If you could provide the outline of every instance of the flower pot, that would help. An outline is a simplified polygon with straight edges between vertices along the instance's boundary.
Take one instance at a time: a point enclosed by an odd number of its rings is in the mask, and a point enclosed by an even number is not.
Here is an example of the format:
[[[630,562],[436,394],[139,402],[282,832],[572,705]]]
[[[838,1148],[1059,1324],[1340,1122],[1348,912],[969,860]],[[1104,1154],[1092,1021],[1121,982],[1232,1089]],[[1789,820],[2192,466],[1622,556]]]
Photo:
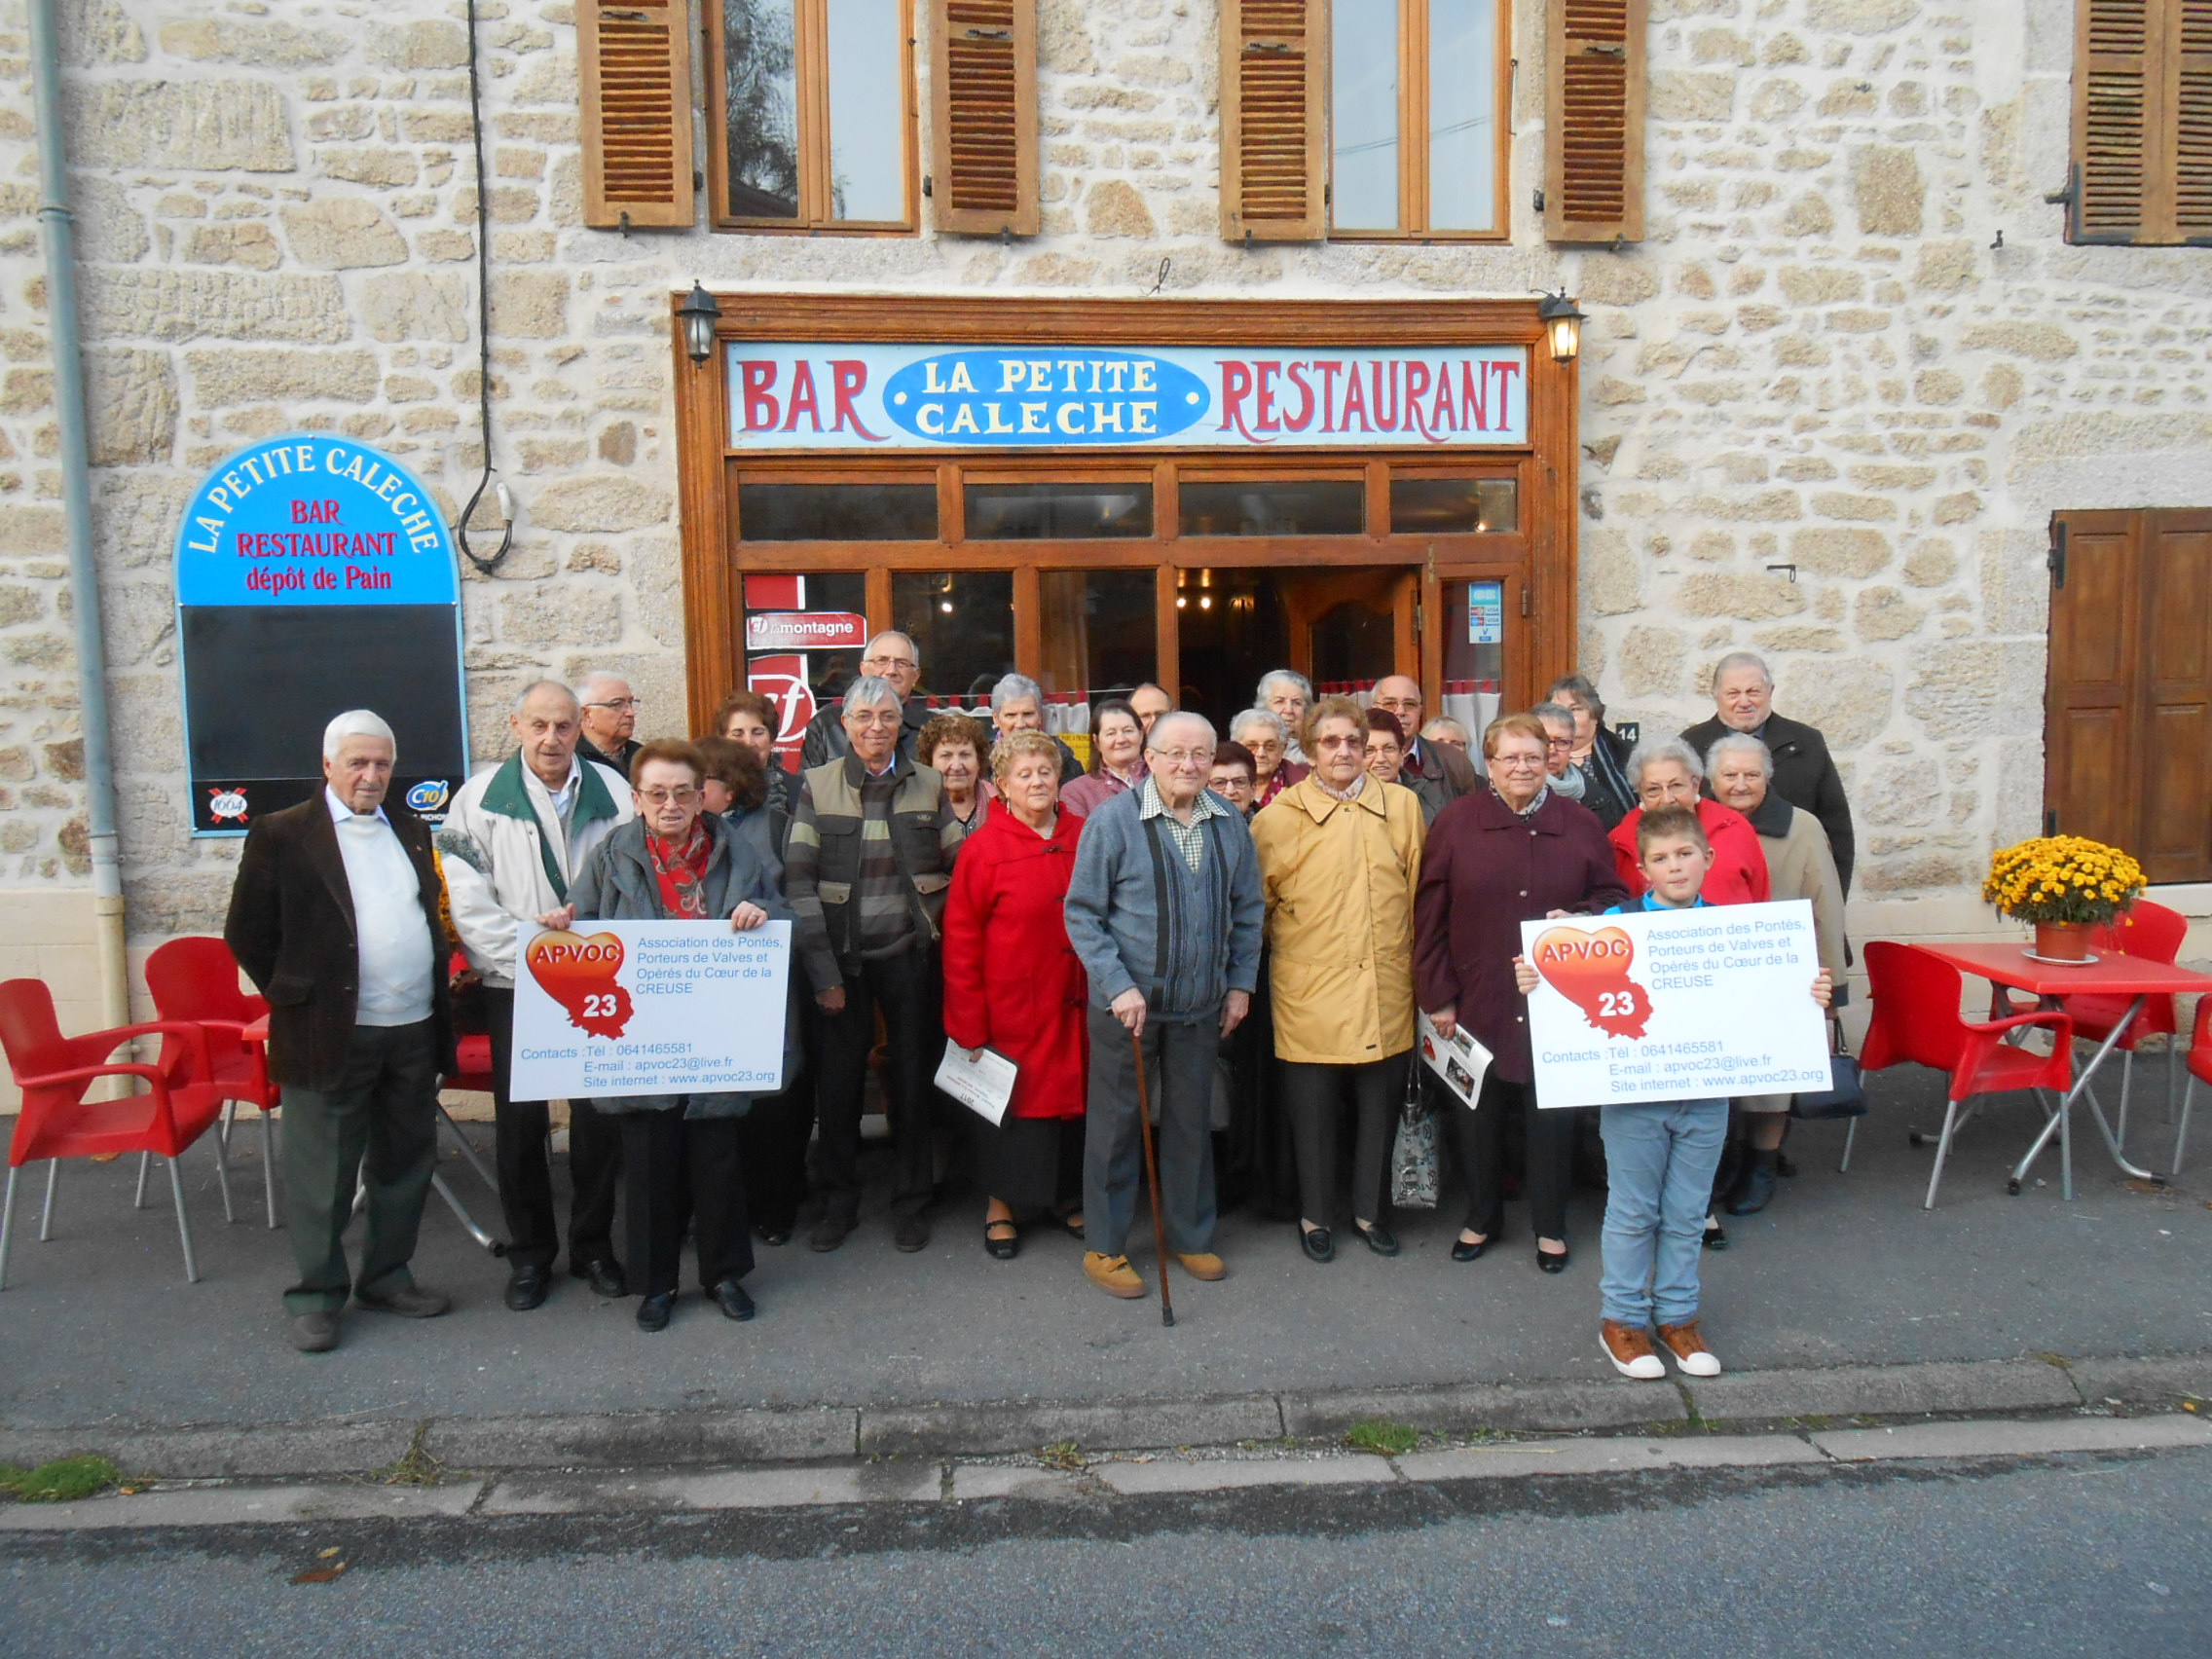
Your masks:
[[[2048,961],[2086,962],[2092,959],[2088,946],[2093,930],[2088,923],[2038,922],[2035,926],[2035,955]]]

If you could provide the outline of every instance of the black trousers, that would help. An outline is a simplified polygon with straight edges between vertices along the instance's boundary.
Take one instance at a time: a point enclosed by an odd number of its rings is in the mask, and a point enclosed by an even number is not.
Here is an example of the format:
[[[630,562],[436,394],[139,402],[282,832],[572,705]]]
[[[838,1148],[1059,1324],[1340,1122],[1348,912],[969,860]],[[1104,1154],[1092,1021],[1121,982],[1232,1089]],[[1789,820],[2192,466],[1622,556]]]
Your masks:
[[[798,1022],[799,1040],[805,1059],[780,1094],[756,1098],[748,1114],[739,1121],[747,1208],[750,1221],[763,1233],[791,1232],[807,1193],[807,1153],[815,1123],[815,1059],[824,1050],[818,1034],[820,1011],[809,994],[795,997],[789,1017]]]
[[[1338,1151],[1345,1106],[1350,1104],[1353,1122],[1354,1147],[1351,1209],[1355,1220],[1373,1223],[1382,1218],[1384,1185],[1391,1137],[1404,1092],[1410,1051],[1379,1060],[1351,1065],[1279,1061],[1283,1100],[1295,1148],[1302,1216],[1319,1226],[1333,1227],[1337,1204]]]
[[[512,1102],[508,1097],[511,1074],[514,992],[487,986],[483,992],[493,1053],[497,1172],[501,1205],[509,1239],[506,1257],[510,1265],[550,1269],[560,1248],[549,1164],[550,1118],[546,1102]],[[622,1158],[622,1138],[613,1122],[586,1100],[571,1100],[570,1163],[572,1186],[569,1258],[573,1265],[614,1256],[611,1235]]]
[[[1456,1158],[1469,1197],[1464,1229],[1495,1239],[1504,1224],[1501,1186],[1506,1117],[1520,1118],[1526,1124],[1526,1192],[1529,1198],[1531,1228],[1536,1235],[1564,1239],[1566,1203],[1569,1186],[1576,1121],[1586,1114],[1582,1109],[1538,1110],[1532,1085],[1506,1082],[1493,1069],[1486,1075],[1473,1111],[1454,1100],[1447,1105]]]
[[[614,1116],[622,1149],[629,1281],[632,1289],[645,1297],[678,1290],[685,1224],[691,1222],[701,1286],[710,1289],[726,1278],[742,1278],[755,1266],[745,1204],[739,1118],[686,1119],[682,1106]]]
[[[862,964],[845,976],[845,1009],[833,1014],[817,1009],[816,1118],[820,1135],[817,1161],[828,1212],[849,1220],[857,1215],[862,1193],[859,1163],[864,1093],[877,1008],[882,1011],[889,1050],[884,1082],[896,1164],[893,1211],[901,1216],[925,1212],[933,1196],[932,1079],[942,1054],[943,1038],[935,953],[919,949]]]
[[[1272,1010],[1265,956],[1247,1017],[1218,1047],[1230,1076],[1230,1125],[1215,1136],[1219,1207],[1224,1213],[1242,1202],[1264,1220],[1293,1220],[1299,1200],[1297,1166],[1282,1098],[1278,1062],[1274,1058]]]

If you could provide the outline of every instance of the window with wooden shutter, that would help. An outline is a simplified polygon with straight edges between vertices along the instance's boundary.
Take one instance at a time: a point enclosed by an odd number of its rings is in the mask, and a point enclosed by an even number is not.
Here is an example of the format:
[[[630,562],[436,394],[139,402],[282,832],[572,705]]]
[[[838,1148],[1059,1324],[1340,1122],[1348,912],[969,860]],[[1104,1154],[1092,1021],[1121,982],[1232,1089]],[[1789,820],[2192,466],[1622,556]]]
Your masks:
[[[689,11],[687,0],[624,0],[620,5],[579,0],[577,18],[585,224],[596,227],[689,227],[695,222]]]
[[[1301,240],[1321,239],[1325,229],[1324,174],[1326,46],[1320,36],[1326,10],[1309,0],[1225,0],[1221,26],[1222,205],[1224,236],[1231,240]]]
[[[1034,236],[1039,227],[1036,30],[1036,0],[933,0],[933,192],[938,229],[956,234]]]
[[[1554,240],[1582,241],[1641,240],[1643,231],[1646,0],[1548,0],[1545,207],[1547,236]]]
[[[2076,58],[2072,176],[2067,193],[2069,240],[2079,243],[2164,244],[2212,241],[2212,0],[2080,0]]]

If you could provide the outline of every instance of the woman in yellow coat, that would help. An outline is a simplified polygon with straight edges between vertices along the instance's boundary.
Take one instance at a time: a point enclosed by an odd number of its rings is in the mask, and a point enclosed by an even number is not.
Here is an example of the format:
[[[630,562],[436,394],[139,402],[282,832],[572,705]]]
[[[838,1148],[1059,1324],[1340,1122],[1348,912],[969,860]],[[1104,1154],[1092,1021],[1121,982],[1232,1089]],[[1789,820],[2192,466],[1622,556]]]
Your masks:
[[[1331,696],[1318,702],[1307,719],[1303,745],[1314,768],[1309,777],[1278,794],[1252,822],[1266,903],[1276,1051],[1299,1171],[1303,1249],[1315,1262],[1333,1259],[1337,1130],[1347,1097],[1355,1117],[1352,1218],[1370,1248],[1385,1256],[1399,1249],[1382,1216],[1389,1145],[1415,1040],[1413,971],[1414,905],[1423,836],[1421,806],[1412,793],[1366,772],[1367,718],[1351,699]]]

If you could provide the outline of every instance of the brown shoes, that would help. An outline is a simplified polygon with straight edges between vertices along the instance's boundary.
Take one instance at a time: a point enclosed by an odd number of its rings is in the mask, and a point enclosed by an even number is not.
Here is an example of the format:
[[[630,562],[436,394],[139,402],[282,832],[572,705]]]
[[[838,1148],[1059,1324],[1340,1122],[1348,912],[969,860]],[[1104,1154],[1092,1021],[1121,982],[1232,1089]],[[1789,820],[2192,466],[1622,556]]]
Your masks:
[[[1659,1380],[1665,1377],[1665,1367],[1654,1347],[1648,1332],[1640,1327],[1631,1327],[1609,1319],[1602,1321],[1601,1333],[1602,1345],[1607,1357],[1622,1375],[1637,1380]]]
[[[1109,1256],[1092,1251],[1085,1253],[1084,1270],[1089,1279],[1108,1294],[1124,1299],[1137,1299],[1146,1295],[1144,1282],[1130,1266],[1125,1256]]]
[[[1218,1255],[1209,1252],[1203,1253],[1178,1255],[1176,1259],[1191,1276],[1201,1281],[1218,1281],[1226,1277],[1226,1265]]]
[[[1720,1374],[1720,1364],[1705,1343],[1695,1318],[1678,1324],[1660,1324],[1657,1328],[1658,1339],[1673,1354],[1680,1370],[1686,1375],[1697,1377],[1713,1377]]]

